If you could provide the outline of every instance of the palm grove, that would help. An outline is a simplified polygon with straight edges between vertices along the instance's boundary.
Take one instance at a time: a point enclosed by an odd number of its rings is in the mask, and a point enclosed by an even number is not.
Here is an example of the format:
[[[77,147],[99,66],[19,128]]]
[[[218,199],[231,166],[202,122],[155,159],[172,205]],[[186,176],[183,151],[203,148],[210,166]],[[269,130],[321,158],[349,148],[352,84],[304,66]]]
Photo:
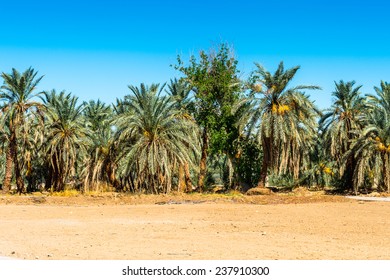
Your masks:
[[[390,191],[390,85],[385,82],[374,88],[373,94],[363,95],[355,82],[335,82],[332,107],[321,112],[310,99],[304,90],[316,90],[320,87],[302,85],[293,87],[289,85],[300,67],[285,69],[282,62],[274,73],[270,73],[259,64],[246,80],[241,80],[236,59],[227,45],[223,44],[213,51],[203,52],[186,62],[179,57],[175,67],[181,77],[163,85],[158,84],[129,86],[129,94],[110,105],[94,100],[81,103],[72,93],[52,91],[37,92],[36,88],[42,78],[32,67],[22,72],[13,69],[10,73],[2,73],[3,84],[0,93],[0,178],[3,192],[32,192],[43,186],[48,191],[62,191],[71,187],[84,192],[109,190],[150,193],[206,191],[216,186],[244,191],[256,186],[287,190],[300,186],[357,192]]]

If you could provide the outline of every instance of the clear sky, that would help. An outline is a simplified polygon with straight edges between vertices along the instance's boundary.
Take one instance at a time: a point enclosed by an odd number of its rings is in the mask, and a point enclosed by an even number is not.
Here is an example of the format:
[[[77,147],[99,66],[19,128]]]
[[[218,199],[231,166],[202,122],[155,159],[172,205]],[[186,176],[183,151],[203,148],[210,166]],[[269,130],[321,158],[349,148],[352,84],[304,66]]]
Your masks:
[[[331,106],[331,93],[334,88],[334,81],[355,79],[357,84],[364,85],[363,92],[367,93],[382,80],[390,82],[390,18],[388,14],[390,4],[383,0],[357,1],[321,1],[317,0],[273,1],[211,1],[172,1],[78,0],[56,1],[10,1],[0,0],[0,72],[10,72],[13,67],[21,71],[31,66],[45,76],[40,85],[40,90],[64,89],[79,96],[80,100],[99,99],[109,103],[114,102],[116,97],[122,97],[129,92],[126,85],[142,83],[163,82],[180,75],[170,65],[176,63],[177,54],[187,57],[203,49],[207,50],[221,42],[228,42],[234,49],[244,78],[254,67],[253,61],[260,63],[273,72],[282,59],[287,67],[301,66],[294,83],[320,85],[324,90],[309,93],[321,109]]]

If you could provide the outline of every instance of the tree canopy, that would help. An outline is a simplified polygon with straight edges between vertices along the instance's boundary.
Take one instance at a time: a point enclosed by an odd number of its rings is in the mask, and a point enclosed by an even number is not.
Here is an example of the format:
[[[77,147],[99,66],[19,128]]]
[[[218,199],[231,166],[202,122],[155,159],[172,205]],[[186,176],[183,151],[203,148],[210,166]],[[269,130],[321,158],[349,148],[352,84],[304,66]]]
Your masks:
[[[390,191],[390,85],[384,81],[370,93],[364,95],[354,81],[335,81],[334,102],[330,108],[321,111],[310,98],[308,91],[319,90],[319,86],[307,85],[290,86],[300,67],[285,68],[283,61],[272,74],[256,62],[253,71],[246,77],[239,71],[237,58],[229,45],[222,44],[209,51],[201,51],[186,62],[179,56],[174,67],[180,76],[171,79],[167,84],[129,85],[127,95],[117,99],[116,104],[106,104],[99,100],[80,101],[76,96],[65,91],[37,91],[42,77],[31,67],[22,72],[12,68],[11,73],[2,72],[0,94],[0,177],[2,192],[62,191],[74,188],[82,192],[99,191],[113,191],[143,193],[157,193],[228,190],[246,191],[252,187],[269,188],[276,191],[302,186],[352,193]]]

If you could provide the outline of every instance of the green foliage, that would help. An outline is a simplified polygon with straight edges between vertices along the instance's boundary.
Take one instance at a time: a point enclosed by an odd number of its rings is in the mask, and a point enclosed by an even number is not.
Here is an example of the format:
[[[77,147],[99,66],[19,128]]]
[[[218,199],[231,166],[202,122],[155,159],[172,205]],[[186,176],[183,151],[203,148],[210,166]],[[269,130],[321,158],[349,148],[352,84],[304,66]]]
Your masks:
[[[84,107],[83,114],[86,121],[86,124],[90,130],[90,138],[91,142],[87,149],[86,162],[86,166],[83,171],[85,179],[84,182],[84,192],[86,193],[92,190],[95,191],[100,191],[99,189],[102,185],[101,183],[109,184],[118,189],[118,182],[115,176],[115,172],[117,168],[116,159],[118,155],[118,146],[114,138],[114,130],[112,126],[112,122],[114,118],[114,114],[112,108],[99,100],[95,102],[92,99],[91,101],[83,103]]]
[[[193,158],[191,154],[198,155],[197,129],[193,122],[177,116],[180,115],[172,98],[160,95],[163,88],[156,84],[152,84],[149,88],[143,84],[139,87],[129,86],[132,94],[123,101],[123,107],[127,107],[127,111],[119,114],[114,124],[118,127],[118,139],[122,144],[122,160],[126,165],[126,169],[123,170],[125,177],[134,174],[133,179],[133,183],[135,190],[144,191],[151,193],[165,193],[170,192],[172,185],[172,179],[175,168],[178,164],[193,163]]]
[[[321,188],[333,186],[334,187],[338,187],[338,172],[336,163],[333,159],[329,157],[329,152],[325,149],[324,140],[320,133],[315,140],[315,145],[314,143],[313,148],[310,152],[306,168],[304,172],[301,177],[303,180],[302,185],[310,187]]]
[[[222,44],[216,52],[207,53],[202,50],[199,55],[199,62],[193,55],[188,66],[184,66],[182,60],[178,56],[178,64],[175,68],[184,74],[184,80],[191,86],[194,93],[194,115],[197,122],[200,126],[206,128],[209,134],[210,140],[210,152],[213,154],[222,154],[227,152],[231,146],[232,141],[236,139],[238,135],[235,125],[235,117],[232,110],[234,105],[240,98],[241,83],[238,77],[239,71],[237,68],[237,61],[226,44]]]
[[[362,97],[360,92],[361,86],[354,87],[355,81],[345,83],[342,79],[339,83],[335,83],[336,89],[332,94],[334,101],[332,107],[326,111],[320,120],[320,124],[323,131],[324,138],[327,144],[326,147],[329,153],[339,162],[344,153],[349,150],[350,140],[355,137],[355,131],[362,128],[361,117],[364,112],[364,98]]]
[[[8,137],[9,133],[8,132],[7,127],[5,124],[5,120],[2,113],[0,113],[0,167],[6,166],[6,160],[5,155],[7,148],[8,141]],[[0,184],[2,187],[2,183],[4,179],[5,172],[5,168],[0,168]]]
[[[282,175],[276,174],[271,174],[268,179],[269,187],[274,190],[281,191],[290,191],[297,187],[299,187],[302,180],[298,180],[294,178],[291,174],[280,174]]]
[[[381,88],[375,87],[376,95],[368,95],[368,111],[364,116],[364,122],[368,124],[360,131],[355,132],[358,136],[352,141],[351,148],[345,154],[343,159],[345,163],[352,155],[356,157],[356,166],[354,169],[354,176],[353,185],[355,193],[359,192],[364,187],[367,189],[378,191],[385,191],[390,192],[390,102],[390,85],[382,81]]]
[[[241,97],[240,93],[242,88],[241,82],[238,76],[237,61],[234,57],[228,45],[222,43],[216,51],[212,51],[208,54],[201,50],[198,61],[195,56],[190,57],[189,65],[186,67],[180,57],[178,57],[178,64],[174,67],[184,75],[183,80],[190,85],[194,94],[193,109],[193,115],[198,125],[203,129],[205,136],[203,137],[202,150],[201,169],[200,173],[204,174],[207,152],[212,156],[219,156],[226,155],[231,158],[234,153],[232,143],[238,138],[239,134],[238,128],[236,124],[239,118],[234,109]],[[235,166],[232,166],[233,174]],[[203,184],[200,179],[199,184]],[[229,180],[231,184],[233,180]]]
[[[8,74],[3,72],[1,76],[4,80],[4,82],[0,89],[0,101],[4,102],[0,107],[3,114],[3,123],[7,128],[8,137],[7,138],[8,144],[7,151],[11,156],[18,193],[25,192],[23,171],[25,149],[28,145],[30,131],[29,120],[39,117],[40,113],[41,105],[33,100],[35,89],[43,77],[37,77],[38,72],[30,67],[22,73],[14,69]],[[4,189],[9,190],[12,176],[12,166],[6,164],[5,176],[3,186]]]
[[[309,153],[313,146],[317,130],[317,122],[316,120],[319,115],[319,111],[314,104],[302,90],[307,89],[320,89],[316,86],[308,86],[302,85],[291,88],[286,88],[295,75],[299,68],[298,66],[285,70],[282,61],[273,75],[264,69],[260,64],[256,64],[257,68],[252,74],[250,80],[251,87],[255,89],[255,85],[262,85],[257,91],[252,93],[253,97],[251,112],[251,118],[248,125],[250,131],[256,131],[257,138],[263,149],[263,159],[259,186],[265,186],[266,178],[270,170],[275,176],[291,173],[295,179],[298,178],[306,168],[306,163],[308,160]]]
[[[350,150],[352,141],[357,137],[364,125],[363,121],[363,117],[365,113],[366,106],[363,98],[360,92],[361,86],[355,87],[355,81],[345,82],[341,80],[339,83],[335,83],[336,88],[332,95],[335,99],[331,108],[326,110],[319,122],[321,129],[323,132],[324,148],[332,157],[336,164],[337,173],[340,179],[341,185],[344,190],[352,189],[353,185],[353,173],[356,167],[355,155],[352,153],[348,153],[348,158],[345,157],[346,153]]]
[[[191,90],[191,86],[187,82],[183,80],[179,80],[175,78],[175,79],[171,80],[166,89],[165,92],[172,97],[175,103],[175,107],[180,113],[182,117],[187,118],[191,118],[195,110],[193,96]]]
[[[87,148],[90,144],[90,131],[85,125],[85,120],[83,116],[84,105],[77,105],[78,98],[69,94],[64,91],[58,93],[54,90],[48,92],[44,92],[44,97],[42,100],[45,107],[45,139],[45,151],[47,159],[48,171],[46,182],[46,187],[55,191],[60,191],[64,190],[67,181],[76,179],[77,169],[79,162],[86,154]]]
[[[5,166],[5,155],[4,153],[0,153],[0,166]],[[5,170],[2,168],[0,168],[0,182],[3,182],[5,173]],[[2,187],[2,183],[0,183],[0,184]]]
[[[280,190],[291,190],[297,186],[320,187],[355,192],[390,191],[390,85],[382,81],[379,87],[374,87],[374,93],[363,97],[355,81],[335,83],[334,102],[331,108],[320,112],[304,91],[320,88],[306,85],[289,87],[300,67],[285,69],[282,62],[273,74],[258,63],[245,84],[240,79],[237,61],[228,45],[224,44],[209,52],[201,51],[197,57],[192,56],[186,66],[179,56],[175,68],[184,76],[180,79],[172,79],[167,86],[151,85],[129,86],[131,93],[120,99],[112,106],[93,100],[79,104],[78,98],[64,91],[36,93],[36,88],[42,79],[34,69],[30,68],[23,72],[12,69],[11,73],[2,73],[3,84],[0,89],[0,179],[5,193],[16,183],[18,192],[33,192],[44,183],[46,188],[66,195],[110,190],[155,193],[167,193],[174,189],[191,192],[197,175],[199,189],[224,184],[226,188],[247,189],[256,186],[266,186]]]
[[[236,142],[236,148],[237,152],[234,156],[237,166],[236,171],[238,175],[238,184],[243,190],[256,186],[259,180],[260,176],[261,165],[262,159],[262,152],[261,148],[258,143],[255,139],[243,139],[239,138]]]

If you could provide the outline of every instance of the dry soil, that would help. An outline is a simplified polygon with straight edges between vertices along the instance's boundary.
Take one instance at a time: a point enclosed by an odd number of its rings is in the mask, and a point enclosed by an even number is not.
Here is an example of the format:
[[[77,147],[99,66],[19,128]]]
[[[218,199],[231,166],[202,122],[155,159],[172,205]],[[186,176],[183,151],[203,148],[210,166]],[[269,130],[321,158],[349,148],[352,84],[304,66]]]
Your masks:
[[[109,196],[82,197],[8,196],[0,197],[0,255],[22,259],[93,259],[124,259],[128,260],[143,259],[196,259],[370,259],[390,259],[390,202],[362,202],[334,196],[303,194],[259,196],[252,197],[242,196],[205,195],[171,196],[120,196],[113,194]]]

